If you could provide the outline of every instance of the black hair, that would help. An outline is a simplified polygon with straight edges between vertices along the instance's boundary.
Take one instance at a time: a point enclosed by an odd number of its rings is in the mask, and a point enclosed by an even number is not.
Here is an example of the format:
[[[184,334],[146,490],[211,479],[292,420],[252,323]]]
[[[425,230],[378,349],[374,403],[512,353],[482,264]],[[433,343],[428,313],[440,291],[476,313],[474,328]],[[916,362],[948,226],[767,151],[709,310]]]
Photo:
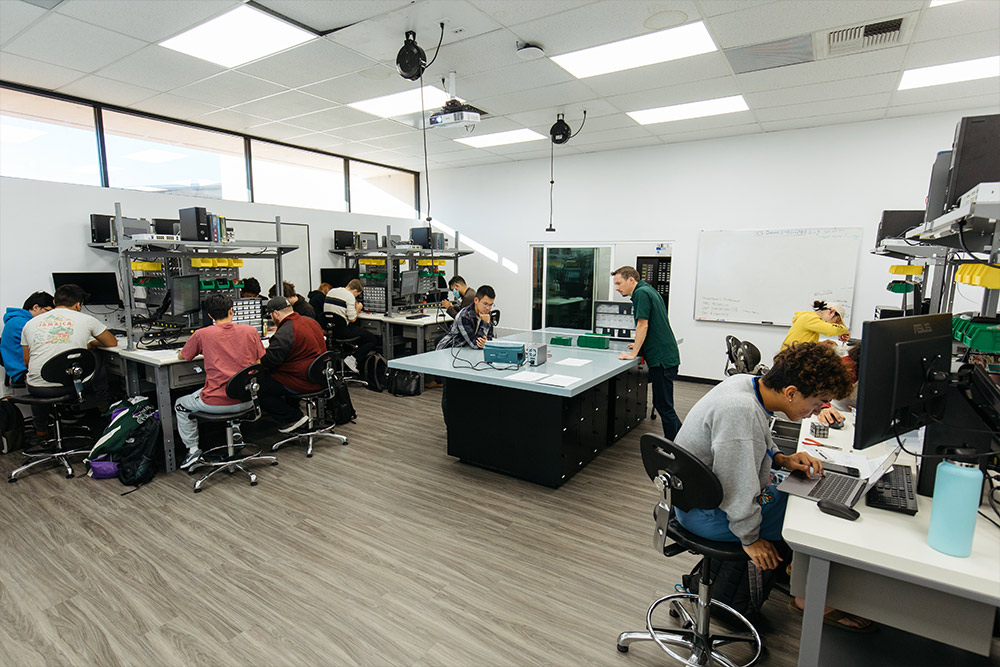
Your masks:
[[[282,295],[289,299],[297,295],[294,284],[287,281],[283,281],[283,293]],[[277,285],[272,285],[268,292],[268,298],[274,298],[277,294]]]
[[[455,285],[459,283],[463,284],[467,284],[464,278],[459,275],[455,275],[449,280],[448,285],[449,288],[454,288]]]
[[[70,307],[78,303],[84,304],[89,296],[89,294],[79,286],[74,284],[64,284],[56,289],[53,299],[54,306],[66,307]]]
[[[226,318],[233,306],[233,301],[231,297],[226,294],[220,294],[216,293],[209,296],[205,299],[204,306],[208,314],[213,320],[217,320]]]
[[[252,276],[248,278],[244,279],[241,291],[242,293],[246,293],[255,296],[259,296],[261,291],[261,286],[258,280]]]
[[[485,297],[492,299],[496,299],[496,294],[494,289],[488,285],[483,285],[478,288],[476,295],[476,299],[482,299]]]
[[[846,367],[830,344],[809,342],[795,344],[784,349],[775,356],[772,368],[760,379],[766,387],[779,392],[789,386],[793,386],[803,395],[809,397],[828,396],[834,399],[840,399],[850,394],[853,383]]]
[[[54,299],[52,295],[44,291],[40,291],[32,294],[26,299],[23,305],[23,309],[30,310],[34,307],[37,306],[50,309],[54,307]]]
[[[816,311],[824,310],[828,308],[828,304],[824,301],[820,300],[813,301],[813,309]]]

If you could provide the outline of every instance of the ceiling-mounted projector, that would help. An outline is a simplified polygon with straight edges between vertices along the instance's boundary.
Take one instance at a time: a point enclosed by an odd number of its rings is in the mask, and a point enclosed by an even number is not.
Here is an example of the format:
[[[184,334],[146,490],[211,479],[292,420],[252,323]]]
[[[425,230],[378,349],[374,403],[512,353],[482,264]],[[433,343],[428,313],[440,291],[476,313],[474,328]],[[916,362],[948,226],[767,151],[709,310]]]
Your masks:
[[[455,72],[450,70],[448,89],[451,97],[440,110],[432,113],[429,118],[430,127],[458,124],[468,125],[478,123],[486,112],[458,99],[455,94]]]

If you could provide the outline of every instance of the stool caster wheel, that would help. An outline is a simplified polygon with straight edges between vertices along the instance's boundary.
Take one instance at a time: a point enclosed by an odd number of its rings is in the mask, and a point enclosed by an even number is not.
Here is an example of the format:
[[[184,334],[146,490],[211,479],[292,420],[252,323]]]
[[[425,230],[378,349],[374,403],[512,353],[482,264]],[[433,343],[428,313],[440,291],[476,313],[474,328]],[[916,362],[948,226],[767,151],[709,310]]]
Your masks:
[[[18,478],[14,477],[9,477],[7,481],[9,482],[7,483],[13,483],[18,481]]]
[[[277,466],[279,462],[277,460],[270,463],[271,466]]]
[[[670,609],[668,613],[671,617],[675,619],[679,618],[679,614],[673,609]]]
[[[203,489],[201,488],[195,488],[194,491],[194,493],[199,493],[203,491]]]
[[[619,644],[616,645],[618,651],[621,653],[626,653],[630,650],[628,646],[623,646]]]
[[[307,458],[312,458],[313,456],[313,454],[311,453],[306,454]],[[272,465],[276,464],[276,462],[272,464]]]
[[[66,479],[71,479],[75,477],[76,476],[72,473],[66,474]]]
[[[251,481],[250,484],[251,486],[255,486],[259,484],[258,483],[255,479],[255,481]]]

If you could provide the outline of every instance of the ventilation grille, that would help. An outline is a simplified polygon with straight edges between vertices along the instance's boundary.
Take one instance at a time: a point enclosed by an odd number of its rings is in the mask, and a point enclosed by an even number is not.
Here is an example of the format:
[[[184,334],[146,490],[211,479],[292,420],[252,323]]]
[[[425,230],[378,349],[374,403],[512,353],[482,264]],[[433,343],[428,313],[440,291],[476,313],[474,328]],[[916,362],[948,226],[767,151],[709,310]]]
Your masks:
[[[733,68],[734,73],[738,74],[813,61],[814,60],[812,35],[804,35],[766,43],[726,49],[724,53]]]
[[[902,30],[904,19],[898,18],[860,26],[855,26],[829,32],[827,38],[828,54],[832,56],[863,51],[897,45],[902,42]]]

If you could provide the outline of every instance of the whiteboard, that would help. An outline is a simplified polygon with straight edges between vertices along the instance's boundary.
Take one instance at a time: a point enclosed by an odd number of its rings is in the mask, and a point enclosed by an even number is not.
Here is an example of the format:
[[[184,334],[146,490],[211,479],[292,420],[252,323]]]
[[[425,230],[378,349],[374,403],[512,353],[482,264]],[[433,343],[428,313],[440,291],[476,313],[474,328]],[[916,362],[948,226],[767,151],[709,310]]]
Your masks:
[[[796,311],[811,310],[814,300],[842,303],[845,308],[845,325],[850,323],[856,271],[862,240],[862,228],[804,228],[800,229],[723,231],[702,231],[699,238],[694,313],[695,320],[789,326]]]
[[[282,256],[282,270],[283,280],[294,284],[299,294],[305,295],[311,290],[311,276],[309,238],[309,226],[304,223],[281,223],[282,243],[299,246],[297,249]],[[275,242],[275,226],[273,222],[227,221],[227,226],[232,228],[237,241],[252,241]],[[275,283],[275,267],[273,259],[264,259],[246,258],[240,273],[241,278],[253,277],[258,280],[262,288],[262,294],[266,296],[269,287]]]

